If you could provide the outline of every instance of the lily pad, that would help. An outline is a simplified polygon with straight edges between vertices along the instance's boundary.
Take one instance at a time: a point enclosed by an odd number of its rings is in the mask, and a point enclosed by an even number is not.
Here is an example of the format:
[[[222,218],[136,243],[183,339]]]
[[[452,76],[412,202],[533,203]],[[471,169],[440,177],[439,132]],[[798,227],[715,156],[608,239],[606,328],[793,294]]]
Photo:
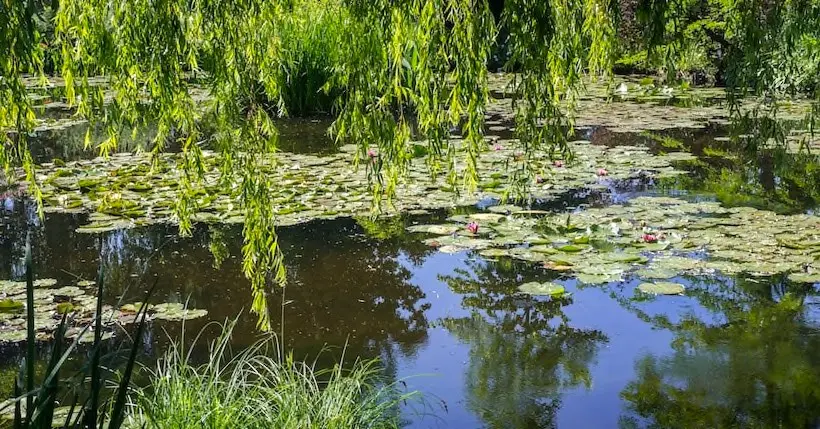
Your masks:
[[[33,285],[36,287],[51,287],[56,285],[58,280],[54,279],[37,279],[39,280],[34,280]]]
[[[580,273],[576,275],[577,280],[584,284],[594,285],[595,284],[603,284],[613,282],[621,281],[622,279],[621,274],[596,274]]]
[[[153,308],[154,313],[153,317],[160,320],[175,321],[190,320],[206,316],[208,311],[201,309],[186,309],[182,304],[176,303],[165,303],[156,305]]]
[[[587,247],[582,245],[570,244],[569,245],[565,245],[557,247],[557,250],[568,253],[575,253],[580,252],[586,249]]]
[[[4,299],[0,301],[0,312],[9,313],[15,313],[20,312],[24,309],[24,304],[23,302],[10,299]]]
[[[490,248],[479,251],[479,255],[489,258],[495,258],[499,257],[510,256],[509,250],[505,249]]]
[[[660,268],[645,268],[645,269],[636,270],[635,274],[644,279],[653,280],[664,280],[672,278],[677,276],[679,274],[675,271],[670,269]]]
[[[497,223],[503,220],[505,217],[504,215],[496,213],[475,213],[469,215],[468,218],[475,221],[493,223]]]
[[[820,283],[820,273],[806,273],[801,272],[797,273],[793,273],[788,276],[789,280],[796,283]]]
[[[529,282],[519,286],[518,290],[523,293],[536,296],[561,296],[566,293],[565,288],[559,284],[551,282],[539,283],[541,282]]]
[[[63,314],[67,314],[72,312],[75,311],[76,307],[70,302],[63,302],[57,304],[56,309],[57,313],[62,315]]]
[[[681,295],[685,292],[685,288],[682,284],[671,282],[657,282],[653,283],[641,283],[637,289],[643,293],[655,295]]]
[[[407,228],[407,230],[411,232],[415,232],[428,233],[438,235],[449,235],[459,231],[462,227],[455,225],[415,225]]]
[[[7,342],[18,342],[25,341],[27,336],[25,330],[0,330],[0,343]]]

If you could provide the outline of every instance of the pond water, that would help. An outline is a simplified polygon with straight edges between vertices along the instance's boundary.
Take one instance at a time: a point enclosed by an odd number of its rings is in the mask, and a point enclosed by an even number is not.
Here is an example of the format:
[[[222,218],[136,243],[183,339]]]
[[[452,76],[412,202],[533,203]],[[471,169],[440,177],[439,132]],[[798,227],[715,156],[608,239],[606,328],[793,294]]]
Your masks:
[[[407,232],[408,226],[448,224],[448,217],[481,212],[496,201],[488,199],[477,205],[369,220],[365,217],[321,219],[278,228],[289,276],[289,288],[271,293],[271,319],[289,349],[327,365],[342,356],[380,357],[388,377],[424,394],[422,402],[406,404],[402,411],[408,427],[794,427],[820,427],[820,283],[794,280],[787,270],[761,276],[727,269],[706,275],[680,270],[666,280],[685,286],[684,295],[650,296],[636,290],[645,280],[631,270],[616,281],[587,284],[543,264],[504,257],[486,257],[459,241],[447,251],[424,243],[429,235]],[[18,193],[4,195],[0,225],[0,279],[20,279],[24,269],[21,259],[26,232],[31,230],[36,276],[67,284],[95,277],[100,264],[107,274],[105,297],[110,304],[136,301],[156,281],[155,302],[186,302],[191,307],[209,311],[206,317],[179,323],[153,323],[146,355],[159,357],[169,338],[191,337],[209,322],[239,317],[232,344],[240,348],[257,340],[256,317],[249,313],[249,286],[241,271],[241,225],[197,224],[191,237],[179,238],[176,227],[162,223],[95,233],[77,232],[89,219],[83,213],[50,213],[40,222],[31,204]],[[597,126],[579,131],[579,137],[601,146],[645,146],[655,155],[678,143],[699,158],[675,165],[689,174],[664,177],[615,178],[586,189],[571,189],[533,208],[557,215],[592,213],[650,197],[678,197],[693,204],[718,202],[720,207],[753,207],[799,218],[811,230],[817,223],[820,170],[815,156],[771,149],[750,154],[727,153],[726,124],[714,124],[701,129],[671,128],[654,134],[615,132]],[[283,133],[283,150],[329,153],[317,124],[294,124]],[[559,283],[568,293],[551,297],[518,294],[518,286],[531,281]],[[15,343],[3,343],[0,352],[4,374],[13,374],[23,349]],[[806,274],[813,275],[820,253],[807,250]],[[299,144],[301,126],[308,128],[308,145]],[[742,230],[730,236],[740,241],[750,231]],[[691,258],[703,258],[703,250],[694,250]],[[753,250],[755,237],[748,235],[747,246]],[[208,358],[202,346],[196,359]],[[218,265],[214,254],[225,257]],[[11,380],[1,381],[7,391]]]

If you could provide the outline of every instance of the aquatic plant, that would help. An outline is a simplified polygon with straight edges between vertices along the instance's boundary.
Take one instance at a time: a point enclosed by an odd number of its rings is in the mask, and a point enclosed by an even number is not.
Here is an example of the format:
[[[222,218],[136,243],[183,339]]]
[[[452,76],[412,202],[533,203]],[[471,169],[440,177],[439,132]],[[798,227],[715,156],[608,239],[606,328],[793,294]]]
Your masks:
[[[236,355],[231,354],[230,341],[235,321],[220,326],[222,334],[209,345],[209,363],[198,365],[190,361],[190,354],[181,343],[174,343],[154,369],[148,369],[152,384],[133,393],[125,427],[170,429],[195,427],[212,429],[321,427],[326,428],[400,428],[399,404],[417,397],[415,392],[405,392],[399,383],[381,381],[377,361],[356,361],[349,370],[339,365],[323,371],[310,364],[296,361],[291,354],[283,354],[275,337],[269,336]]]
[[[655,196],[633,198],[628,205],[587,209],[569,216],[564,214],[541,216],[542,212],[519,209],[504,215],[493,213],[479,213],[450,216],[447,224],[410,226],[408,231],[437,235],[426,239],[425,243],[445,253],[453,253],[472,250],[488,258],[510,258],[539,264],[548,269],[576,279],[583,284],[600,284],[622,281],[629,275],[648,280],[663,280],[684,274],[711,274],[719,272],[725,275],[745,274],[756,277],[783,275],[795,284],[820,282],[820,266],[816,263],[820,251],[820,221],[817,216],[805,214],[783,215],[747,207],[725,208],[716,202],[693,202],[675,198]],[[675,294],[684,292],[681,287],[655,282],[639,286],[642,291],[653,294]],[[486,227],[483,236],[459,233],[465,225],[477,220],[485,221]],[[525,287],[529,291],[545,287],[539,283]]]
[[[393,194],[414,153],[409,148],[411,124],[431,145],[425,157],[432,175],[445,171],[452,186],[471,191],[480,187],[476,161],[484,151],[484,117],[489,101],[487,65],[499,26],[506,29],[503,44],[509,54],[508,69],[515,72],[511,90],[521,162],[515,165],[510,178],[514,193],[524,193],[536,174],[529,161],[534,154],[567,154],[566,138],[574,123],[574,108],[583,75],[607,75],[612,67],[617,13],[615,2],[600,0],[506,0],[497,23],[486,0],[349,0],[344,2],[240,0],[229,4],[207,1],[167,0],[160,8],[151,0],[116,2],[60,0],[55,21],[55,46],[59,47],[66,102],[76,104],[80,116],[106,122],[109,137],[98,146],[103,155],[117,148],[121,129],[127,126],[145,126],[149,119],[158,122],[153,152],[161,152],[171,140],[181,147],[185,174],[181,176],[173,208],[182,233],[189,233],[198,194],[203,191],[201,139],[211,139],[222,154],[221,171],[240,175],[240,185],[232,189],[241,201],[245,219],[244,271],[250,281],[260,327],[269,328],[265,292],[269,283],[284,285],[286,278],[276,236],[271,189],[277,184],[259,172],[269,161],[261,155],[275,151],[276,130],[272,120],[293,81],[283,80],[282,70],[298,70],[293,64],[310,64],[311,76],[320,74],[322,62],[290,54],[283,43],[300,30],[279,34],[290,15],[327,13],[329,41],[341,34],[341,50],[326,90],[339,90],[338,117],[332,129],[339,141],[357,143],[359,158],[366,159],[374,209]],[[805,81],[802,67],[790,67],[798,57],[816,58],[820,12],[815,1],[773,2],[761,0],[735,0],[725,4],[726,35],[731,37],[727,58],[727,80],[732,100],[747,93],[777,96]],[[42,78],[44,47],[36,26],[34,0],[5,2],[0,24],[0,69],[0,130],[12,129],[0,147],[0,161],[6,169],[21,163],[30,194],[40,205],[42,197],[26,139],[37,122],[23,75],[29,73]],[[661,45],[675,49],[680,11],[690,0],[643,2],[650,50]],[[458,155],[449,129],[460,130],[465,150]],[[200,83],[207,88],[210,98],[205,104],[193,94]],[[104,76],[112,91],[106,97],[95,76]],[[378,145],[378,159],[364,156],[371,145]],[[670,71],[674,69],[676,55],[666,55]],[[312,91],[312,80],[299,91]]]
[[[105,427],[115,429],[120,428],[124,420],[123,412],[127,393],[135,366],[138,347],[132,346],[123,365],[119,380],[115,382],[104,377],[101,370],[104,362],[112,363],[111,356],[103,356],[104,339],[102,305],[103,275],[101,271],[97,284],[97,302],[93,325],[83,329],[64,351],[68,314],[62,314],[60,323],[57,327],[54,343],[42,381],[35,380],[35,368],[38,358],[35,345],[38,338],[35,332],[35,282],[33,278],[30,240],[27,238],[25,255],[26,277],[26,352],[19,373],[15,379],[14,398],[0,403],[0,413],[13,406],[12,420],[15,428],[32,429],[50,429],[54,427],[75,428],[90,428]],[[93,342],[89,351],[89,363],[66,381],[60,378],[66,362],[76,350],[81,338],[86,334],[93,335]],[[145,326],[145,308],[136,314],[137,324],[133,338],[141,339]],[[107,382],[112,382],[117,386],[109,399],[101,400],[101,394]],[[70,392],[68,404],[58,408],[58,403],[62,401],[61,391],[65,382],[69,384],[66,393]]]

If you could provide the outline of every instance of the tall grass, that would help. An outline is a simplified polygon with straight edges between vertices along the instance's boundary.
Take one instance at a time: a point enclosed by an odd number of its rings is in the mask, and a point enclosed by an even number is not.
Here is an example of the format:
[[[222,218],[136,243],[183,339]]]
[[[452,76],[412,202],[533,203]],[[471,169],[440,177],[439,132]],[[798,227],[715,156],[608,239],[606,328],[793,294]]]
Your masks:
[[[209,363],[198,365],[191,364],[190,355],[181,345],[172,346],[154,370],[150,370],[151,385],[133,395],[126,427],[171,429],[192,427],[209,429],[258,428],[395,428],[400,426],[398,404],[416,396],[414,392],[405,393],[396,382],[382,383],[376,361],[357,361],[348,371],[339,366],[322,371],[313,365],[297,361],[290,355],[283,355],[275,338],[271,336],[235,356],[230,353],[229,342],[234,323],[225,323],[221,336],[210,344]]]
[[[335,101],[341,90],[329,84],[334,66],[340,63],[340,59],[346,48],[342,43],[344,32],[349,30],[347,23],[350,18],[347,10],[340,0],[295,0],[288,6],[284,6],[276,22],[281,52],[280,67],[276,72],[281,90],[281,104],[287,114],[294,116],[307,116],[319,113],[330,113]]]
[[[54,335],[53,347],[42,379],[36,379],[35,367],[38,359],[36,348],[34,287],[30,235],[27,235],[25,248],[27,333],[26,342],[26,353],[15,381],[14,398],[0,403],[0,413],[5,414],[8,408],[13,408],[12,424],[15,429],[50,429],[54,427],[92,429],[100,428],[117,429],[122,426],[128,390],[136,361],[137,345],[132,346],[127,359],[121,367],[122,371],[110,398],[101,399],[101,394],[106,384],[111,382],[102,373],[102,358],[108,361],[118,353],[102,356],[103,344],[102,308],[104,276],[101,269],[97,284],[97,304],[93,325],[86,326],[72,342],[63,350],[68,315],[64,315]],[[81,337],[92,332],[94,339],[89,352],[88,364],[65,379],[61,379],[61,374],[67,361],[76,350]],[[141,338],[145,325],[146,310],[141,309],[137,314],[137,324],[135,338]],[[66,397],[70,398],[59,411],[57,405]],[[151,295],[150,290],[144,301]]]

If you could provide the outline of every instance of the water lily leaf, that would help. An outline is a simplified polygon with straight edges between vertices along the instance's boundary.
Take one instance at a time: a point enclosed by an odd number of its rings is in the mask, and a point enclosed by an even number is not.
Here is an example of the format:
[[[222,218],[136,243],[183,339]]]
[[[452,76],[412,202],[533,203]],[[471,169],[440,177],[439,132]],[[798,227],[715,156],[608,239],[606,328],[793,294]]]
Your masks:
[[[518,290],[523,293],[536,296],[563,296],[566,292],[565,288],[561,285],[556,283],[550,282],[541,283],[537,282],[529,282],[519,286]]]
[[[642,250],[655,252],[659,251],[663,251],[669,248],[671,244],[667,242],[657,242],[653,243],[634,243],[633,246]]]
[[[150,310],[154,307],[150,304],[148,304],[141,302],[136,302],[134,303],[126,304],[120,307],[120,311],[124,313],[137,313],[141,311],[144,307],[148,310]]]
[[[678,256],[665,256],[656,258],[653,261],[656,267],[665,268],[682,271],[692,270],[701,266],[702,262],[698,260],[690,258]]]
[[[26,340],[27,335],[25,330],[0,330],[0,343],[5,342],[21,342]]]
[[[0,293],[7,295],[15,295],[20,294],[25,292],[26,286],[25,282],[4,281],[0,281]]]
[[[438,235],[449,235],[454,233],[458,231],[461,227],[457,225],[415,225],[407,228],[408,232],[413,232],[428,233]]]
[[[467,217],[471,220],[480,222],[497,223],[505,219],[504,215],[496,213],[475,213],[470,215]]]
[[[61,288],[55,289],[52,292],[55,297],[75,297],[83,295],[85,292],[81,289],[75,286],[66,286]]]
[[[63,302],[57,304],[56,309],[57,313],[61,315],[70,313],[74,311],[76,309],[74,305],[70,302]]]
[[[24,307],[24,303],[23,302],[10,299],[4,299],[0,301],[0,312],[9,313],[16,313],[22,311]]]
[[[526,261],[535,262],[543,262],[547,260],[546,254],[534,252],[528,249],[517,248],[515,249],[510,249],[510,256],[514,258]]]
[[[789,280],[796,283],[820,283],[820,272],[814,273],[808,273],[800,272],[798,273],[793,273],[788,276]]]
[[[579,273],[575,276],[578,281],[584,284],[592,285],[599,284],[603,284],[613,282],[622,281],[622,278],[620,274],[599,274]]]
[[[611,252],[609,253],[604,253],[600,255],[602,259],[609,261],[616,262],[625,262],[623,263],[639,262],[644,263],[648,259],[638,254],[622,253],[617,253]]]
[[[653,283],[641,283],[637,289],[643,293],[657,295],[681,295],[685,292],[685,288],[682,284],[670,282],[657,282]]]
[[[653,279],[662,280],[669,279],[677,276],[679,274],[675,271],[670,269],[660,268],[645,268],[645,269],[636,270],[635,274],[644,279],[653,280]]]
[[[507,249],[490,248],[479,251],[479,255],[489,258],[493,258],[509,256],[509,250]]]
[[[51,287],[57,284],[57,280],[55,279],[38,279],[33,282],[34,287]]]
[[[512,214],[520,212],[524,210],[523,208],[513,205],[499,205],[495,206],[492,206],[487,209],[492,213],[505,214]]]
[[[557,265],[564,266],[574,266],[574,260],[568,255],[551,255],[547,258]]]
[[[551,246],[545,245],[536,245],[534,246],[528,247],[530,251],[539,253],[548,254],[554,254],[558,253],[558,250]]]
[[[557,246],[557,250],[568,253],[575,253],[580,252],[586,249],[588,246],[573,244],[568,244],[570,245],[565,245],[558,247]]]
[[[453,254],[469,250],[463,247],[452,245],[444,245],[437,248],[438,251],[442,253],[451,254]]]
[[[208,314],[206,310],[198,309],[186,309],[182,304],[176,303],[157,304],[153,308],[154,313],[153,317],[160,320],[175,321],[189,320],[202,317]]]

